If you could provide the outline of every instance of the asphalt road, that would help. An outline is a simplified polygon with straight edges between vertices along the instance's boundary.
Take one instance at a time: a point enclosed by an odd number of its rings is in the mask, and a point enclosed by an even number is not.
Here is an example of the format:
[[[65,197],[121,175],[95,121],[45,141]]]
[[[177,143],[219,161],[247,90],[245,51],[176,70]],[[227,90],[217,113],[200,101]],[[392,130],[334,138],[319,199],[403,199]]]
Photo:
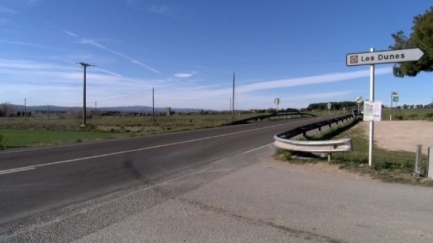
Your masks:
[[[0,228],[7,228],[12,225],[26,225],[50,212],[63,209],[76,204],[122,190],[143,186],[151,185],[174,177],[183,172],[225,158],[268,144],[273,141],[273,135],[304,124],[313,123],[330,117],[323,118],[308,118],[267,122],[253,124],[232,126],[162,135],[58,147],[25,150],[19,151],[8,151],[0,153]]]
[[[422,242],[428,243],[433,242],[433,216],[431,203],[433,199],[433,189],[424,187],[384,183],[344,171],[332,170],[325,162],[314,165],[296,165],[274,160],[272,156],[274,152],[272,145],[265,145],[180,173],[171,179],[147,186],[138,187],[114,193],[68,207],[55,214],[41,218],[26,226],[19,225],[9,230],[0,227],[0,242],[71,242],[82,243],[105,242],[241,242],[320,242],[324,243],[355,242],[387,242],[391,243]]]

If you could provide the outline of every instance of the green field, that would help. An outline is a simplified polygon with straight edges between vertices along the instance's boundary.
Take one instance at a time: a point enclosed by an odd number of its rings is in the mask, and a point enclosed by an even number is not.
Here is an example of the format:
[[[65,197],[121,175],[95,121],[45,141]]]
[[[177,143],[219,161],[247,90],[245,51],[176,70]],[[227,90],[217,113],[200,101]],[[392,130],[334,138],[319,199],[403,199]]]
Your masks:
[[[3,137],[4,141],[0,143],[7,148],[13,148],[32,147],[37,146],[58,145],[82,142],[89,141],[94,141],[104,139],[109,139],[125,137],[125,134],[117,133],[109,133],[89,131],[84,132],[68,131],[48,131],[26,130],[0,130],[0,134]]]
[[[206,128],[217,127],[232,121],[232,114],[209,114],[205,115],[197,114],[191,115],[156,116],[154,121],[152,116],[136,117],[100,117],[87,120],[88,127],[84,128],[80,127],[82,119],[66,119],[2,118],[0,120],[0,149],[10,148],[55,145],[98,140],[107,139],[131,137],[165,133]],[[258,114],[236,114],[235,120],[256,116]]]
[[[390,120],[390,114],[392,114],[393,120],[433,120],[433,109],[393,109],[383,108],[382,111],[382,120],[387,121],[385,120]],[[319,116],[326,116],[330,114],[332,115],[339,114],[343,114],[344,112],[344,111],[339,110],[335,110],[327,111],[329,110],[325,110],[321,111],[314,111],[310,112],[306,111],[308,113],[313,114]],[[345,112],[350,112],[352,111],[350,110],[349,110]]]
[[[382,109],[382,120],[389,120],[390,118],[390,114],[392,114],[393,120],[433,120],[433,109],[386,109]]]
[[[193,114],[189,115],[156,116],[154,121],[152,116],[120,117],[111,116],[90,118],[87,121],[88,126],[84,129],[80,127],[82,119],[59,119],[53,118],[49,119],[23,118],[0,118],[0,148],[32,147],[37,146],[52,145],[90,141],[105,139],[120,138],[166,133],[180,131],[217,127],[232,121],[231,114]],[[392,109],[394,120],[398,119],[411,120],[429,120],[433,119],[433,109]],[[350,113],[350,111],[331,110],[330,112],[326,111],[306,112],[319,116],[323,116]],[[256,114],[238,114],[235,115],[235,120],[243,119],[260,115],[265,115],[264,113]],[[385,120],[389,119],[389,109],[383,109],[382,119]]]

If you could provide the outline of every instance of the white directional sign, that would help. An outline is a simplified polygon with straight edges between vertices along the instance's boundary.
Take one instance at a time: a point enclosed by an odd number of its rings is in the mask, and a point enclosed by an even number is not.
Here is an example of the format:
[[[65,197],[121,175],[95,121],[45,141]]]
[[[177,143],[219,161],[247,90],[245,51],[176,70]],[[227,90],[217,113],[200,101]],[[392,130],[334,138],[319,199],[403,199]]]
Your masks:
[[[360,53],[351,53],[346,55],[346,66],[369,65],[374,64],[395,63],[411,61],[417,61],[422,57],[424,53],[418,48],[412,49],[395,50],[387,51],[370,52]]]
[[[331,102],[330,104],[329,102],[327,105],[328,110],[330,110],[332,106]]]

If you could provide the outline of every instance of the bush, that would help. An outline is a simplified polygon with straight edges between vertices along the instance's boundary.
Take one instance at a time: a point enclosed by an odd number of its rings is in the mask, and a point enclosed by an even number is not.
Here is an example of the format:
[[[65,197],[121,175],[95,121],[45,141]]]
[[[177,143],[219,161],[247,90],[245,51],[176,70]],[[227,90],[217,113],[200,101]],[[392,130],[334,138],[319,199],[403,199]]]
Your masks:
[[[417,118],[418,116],[418,114],[410,114],[412,115],[408,115],[407,118],[409,120],[413,120]]]
[[[404,116],[402,115],[395,115],[394,118],[396,120],[403,120]]]
[[[433,119],[433,113],[429,113],[425,114],[425,117],[431,120]]]

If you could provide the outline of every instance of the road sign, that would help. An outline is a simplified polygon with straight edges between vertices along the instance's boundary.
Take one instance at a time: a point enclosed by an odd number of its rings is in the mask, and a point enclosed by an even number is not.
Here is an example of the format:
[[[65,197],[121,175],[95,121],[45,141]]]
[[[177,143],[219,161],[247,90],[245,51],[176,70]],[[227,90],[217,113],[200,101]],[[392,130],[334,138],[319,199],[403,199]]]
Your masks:
[[[329,102],[327,105],[328,110],[330,110],[332,106],[333,105]]]
[[[274,101],[275,104],[278,105],[280,104],[280,99],[279,98],[275,98]]]
[[[364,101],[364,106],[363,117],[364,121],[381,121],[381,119],[382,103],[379,101]]]
[[[414,48],[412,49],[408,49],[385,51],[372,52],[358,53],[350,53],[346,55],[346,66],[369,65],[374,64],[395,63],[411,61],[416,61],[420,59],[424,54],[419,48]]]
[[[393,96],[393,102],[397,102],[395,103],[399,102],[399,96],[397,95],[398,96]]]
[[[360,96],[359,96],[355,98],[355,102],[359,104],[363,102],[363,98]]]

